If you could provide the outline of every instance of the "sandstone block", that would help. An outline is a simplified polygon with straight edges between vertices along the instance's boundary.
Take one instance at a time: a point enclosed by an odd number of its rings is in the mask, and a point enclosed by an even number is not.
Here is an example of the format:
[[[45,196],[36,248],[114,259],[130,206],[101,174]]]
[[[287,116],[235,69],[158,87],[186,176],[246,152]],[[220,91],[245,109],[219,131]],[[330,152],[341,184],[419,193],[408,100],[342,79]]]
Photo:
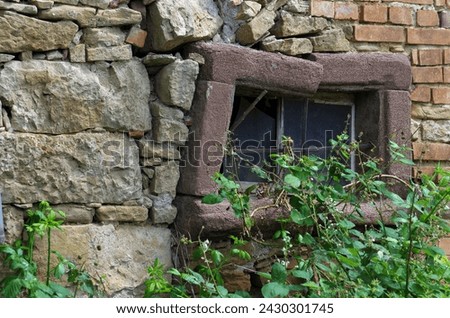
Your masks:
[[[94,208],[89,207],[81,205],[69,204],[62,204],[58,205],[53,205],[53,209],[62,211],[65,215],[64,222],[66,224],[70,223],[75,224],[87,224],[92,223],[95,211]]]
[[[86,48],[87,62],[100,61],[124,61],[132,59],[132,50],[131,45],[126,45],[107,47],[102,47]]]
[[[351,50],[350,42],[346,38],[344,32],[340,29],[334,30],[324,31],[322,35],[310,38],[314,48],[314,52],[346,52]]]
[[[177,60],[166,66],[157,74],[156,79],[155,91],[163,103],[175,106],[188,110],[190,109],[195,91],[195,83],[199,70],[198,63],[191,60],[185,60],[183,61]]]
[[[67,203],[87,203],[94,202],[116,204],[141,197],[141,173],[139,167],[139,156],[138,149],[134,141],[121,134],[103,133],[92,134],[86,133],[50,136],[42,134],[2,133],[0,137],[0,143],[4,151],[0,152],[0,190],[3,194],[3,203],[30,203],[46,200],[54,204]]]
[[[92,277],[98,277],[99,272],[104,278],[104,285],[106,289],[106,294],[111,297],[122,291],[134,290],[143,285],[148,276],[147,268],[157,258],[165,267],[171,267],[171,234],[169,229],[147,225],[137,225],[125,224],[116,226],[110,225],[91,225],[63,226],[63,230],[52,233],[52,248],[61,252],[65,257],[79,265],[83,265]],[[36,260],[40,264],[45,264],[46,255],[45,250],[46,238],[37,242]],[[134,294],[136,298],[144,295]],[[56,265],[56,258],[51,261]],[[41,275],[46,274],[41,271]]]
[[[123,62],[88,64],[72,64],[67,62],[29,61],[25,62],[13,61],[6,64],[0,74],[0,95],[12,108],[12,126],[16,131],[57,134],[78,132],[99,127],[103,127],[113,130],[120,131],[139,130],[148,131],[151,127],[151,118],[148,104],[150,92],[150,84],[145,67],[138,59]]]
[[[141,13],[132,9],[124,7],[120,7],[116,9],[97,10],[98,11],[95,17],[95,26],[98,27],[117,26],[132,25],[139,24],[142,19]]]
[[[3,218],[5,234],[5,242],[8,244],[13,244],[17,240],[22,238],[23,231],[24,225],[24,219],[25,215],[24,211],[13,206],[5,205],[3,208]]]
[[[180,160],[180,152],[174,147],[170,145],[164,144],[158,144],[151,140],[140,140],[138,144],[140,151],[140,156],[146,158],[152,158],[156,157],[173,160]]]
[[[157,196],[152,196],[153,204],[151,211],[151,219],[154,224],[169,224],[173,223],[177,213],[177,208],[171,204],[173,197],[167,193],[163,193]]]
[[[157,54],[151,53],[149,54],[143,58],[142,62],[147,66],[151,67],[164,66],[173,62],[178,59],[176,57],[170,54]]]
[[[450,120],[440,120],[438,121],[426,120],[422,122],[423,132],[423,139],[427,141],[439,142],[448,143],[450,142],[450,134],[448,133],[450,130]]]
[[[26,51],[48,51],[63,48],[67,48],[78,30],[78,26],[74,23],[69,21],[64,21],[55,23],[44,21],[6,11],[0,17],[0,52],[9,53],[16,53]]]
[[[73,63],[82,63],[86,62],[86,49],[85,44],[80,44],[70,48],[69,51],[70,61]]]
[[[111,0],[79,0],[80,3],[86,5],[99,8],[101,9],[105,9],[108,8],[110,1]]]
[[[132,27],[126,39],[126,43],[128,43],[133,45],[137,47],[143,48],[144,47],[147,36],[147,31],[143,30],[139,27]]]
[[[149,7],[149,19],[148,30],[154,51],[169,51],[185,43],[201,40],[210,39],[215,35],[223,24],[223,20],[220,18],[218,9],[213,0],[168,0],[164,1],[157,1]]]
[[[96,47],[100,46],[105,47],[116,46],[123,45],[125,40],[125,33],[118,27],[105,27],[103,28],[88,28],[84,29],[84,33],[83,38],[85,44],[90,47]]]
[[[269,37],[262,42],[261,47],[264,50],[272,52],[279,52],[288,55],[296,56],[298,55],[310,53],[314,50],[310,40],[305,38],[276,39],[275,37]]]
[[[326,19],[322,18],[305,17],[297,14],[293,14],[289,12],[282,11],[280,18],[275,25],[271,30],[271,33],[278,37],[288,37],[313,33],[317,33],[323,30],[327,27],[327,23]]]
[[[31,5],[18,3],[14,3],[2,1],[0,1],[0,10],[9,10],[24,14],[31,15],[35,15],[38,13],[38,9],[35,5]]]
[[[170,119],[160,118],[154,118],[153,125],[154,125],[153,129],[154,137],[155,141],[159,143],[170,142],[177,144],[183,144],[187,141],[189,130],[186,125],[178,121]]]
[[[151,108],[151,112],[152,116],[159,118],[174,119],[180,121],[183,119],[184,115],[182,111],[178,109],[171,107],[169,107],[160,102],[161,101],[156,100],[156,101],[151,102],[150,106]]]
[[[96,210],[96,217],[98,221],[103,222],[113,221],[116,222],[143,222],[147,220],[148,216],[148,209],[142,206],[102,206]]]
[[[14,59],[15,57],[14,55],[8,54],[0,54],[0,63],[3,63],[8,62]]]
[[[54,4],[54,1],[46,0],[33,0],[30,2],[38,8],[38,9],[43,10],[52,8]]]
[[[91,26],[95,23],[95,19],[96,9],[88,7],[80,7],[68,5],[63,5],[59,6],[55,6],[47,10],[40,11],[38,15],[40,19],[55,21],[64,20],[68,20],[73,21],[77,23],[82,27],[87,27]]]

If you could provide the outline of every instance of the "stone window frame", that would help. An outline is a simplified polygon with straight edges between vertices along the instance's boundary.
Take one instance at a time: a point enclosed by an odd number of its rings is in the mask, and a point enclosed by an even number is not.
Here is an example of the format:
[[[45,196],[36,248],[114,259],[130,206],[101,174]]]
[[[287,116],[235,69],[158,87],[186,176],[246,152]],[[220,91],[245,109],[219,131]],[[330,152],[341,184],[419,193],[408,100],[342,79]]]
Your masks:
[[[377,155],[384,160],[389,160],[388,139],[410,146],[411,103],[409,91],[412,77],[410,62],[404,54],[382,53],[312,53],[305,59],[261,51],[235,45],[204,42],[199,42],[186,46],[184,55],[202,61],[199,74],[191,114],[193,124],[185,150],[175,203],[178,208],[178,213],[175,225],[178,230],[195,238],[200,233],[205,236],[218,237],[239,231],[240,223],[234,217],[226,203],[215,205],[201,204],[201,197],[216,190],[216,186],[210,177],[220,170],[223,157],[222,149],[227,137],[227,132],[230,122],[236,86],[247,86],[259,89],[264,89],[291,96],[312,96],[319,92],[345,92],[354,94],[356,110],[356,131],[364,131],[365,141],[376,145]],[[273,220],[280,216],[284,211],[262,211],[255,222],[261,229],[273,227]],[[408,167],[393,165],[385,172],[407,178],[411,177],[411,171]],[[376,217],[376,211],[367,211],[368,222]]]

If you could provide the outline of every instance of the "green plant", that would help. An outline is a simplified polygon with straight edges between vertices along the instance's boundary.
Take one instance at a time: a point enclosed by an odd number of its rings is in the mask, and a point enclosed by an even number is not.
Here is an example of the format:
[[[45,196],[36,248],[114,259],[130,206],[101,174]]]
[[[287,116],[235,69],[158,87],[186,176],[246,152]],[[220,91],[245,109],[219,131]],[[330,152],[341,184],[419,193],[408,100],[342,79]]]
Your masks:
[[[85,271],[66,259],[59,252],[51,250],[51,234],[54,229],[61,230],[61,225],[65,216],[63,212],[53,210],[48,202],[42,201],[39,205],[38,209],[27,211],[27,220],[25,226],[27,241],[18,240],[12,245],[5,244],[0,247],[0,251],[5,257],[4,262],[12,272],[11,274],[0,281],[0,297],[76,297],[79,290],[89,297],[97,296],[97,290],[90,275]],[[36,239],[46,237],[46,250],[45,281],[41,281],[38,275],[38,266],[33,257],[35,247]],[[63,276],[67,276],[67,282],[73,287],[73,291],[51,280],[53,278],[60,280]],[[51,267],[51,257],[52,253],[56,255],[58,262],[54,268]]]

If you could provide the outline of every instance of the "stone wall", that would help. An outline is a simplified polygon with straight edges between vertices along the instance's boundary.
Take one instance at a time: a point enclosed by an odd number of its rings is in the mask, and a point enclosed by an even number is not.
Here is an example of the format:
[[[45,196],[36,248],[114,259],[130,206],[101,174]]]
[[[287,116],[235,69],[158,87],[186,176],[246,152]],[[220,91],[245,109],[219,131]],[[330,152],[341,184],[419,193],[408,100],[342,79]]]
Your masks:
[[[171,267],[171,226],[178,212],[173,203],[179,176],[180,151],[188,138],[190,127],[197,124],[190,115],[198,73],[205,61],[201,55],[184,52],[186,44],[198,41],[226,43],[307,59],[310,53],[387,52],[404,54],[411,60],[413,75],[411,89],[414,157],[420,164],[416,172],[431,173],[437,161],[450,168],[450,0],[375,0],[347,1],[261,0],[253,1],[231,0],[41,0],[22,1],[0,1],[0,189],[2,193],[7,242],[21,237],[25,211],[44,199],[68,214],[64,231],[55,237],[55,248],[74,260],[81,258],[91,272],[105,275],[108,296],[138,295],[146,274],[146,267],[157,257]]]

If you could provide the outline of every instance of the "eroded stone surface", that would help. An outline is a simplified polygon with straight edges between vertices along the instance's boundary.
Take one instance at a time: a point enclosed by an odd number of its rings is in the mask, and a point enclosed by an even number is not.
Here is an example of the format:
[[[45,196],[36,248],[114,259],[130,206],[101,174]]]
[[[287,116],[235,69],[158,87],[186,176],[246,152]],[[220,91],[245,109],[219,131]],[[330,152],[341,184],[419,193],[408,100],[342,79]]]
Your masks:
[[[24,216],[25,214],[23,210],[13,206],[5,205],[3,208],[3,218],[5,234],[5,243],[9,244],[13,244],[17,240],[22,238],[22,234],[24,226]]]
[[[313,50],[313,46],[310,40],[306,38],[295,38],[281,39],[277,39],[273,37],[269,37],[264,40],[261,45],[262,49],[267,51],[274,52],[279,52],[288,55],[295,56],[303,54],[311,53]]]
[[[69,21],[63,21],[54,23],[40,20],[15,13],[8,11],[4,11],[0,16],[0,52],[7,53],[16,53],[26,51],[48,51],[56,49],[67,48],[78,30],[78,26],[74,23]]]
[[[289,13],[291,12],[282,11],[281,16],[271,31],[271,33],[278,37],[285,37],[302,35],[307,34],[317,33],[323,30],[327,27],[327,23],[326,19],[322,18],[306,17],[301,15],[295,14]]]
[[[425,120],[422,122],[423,132],[422,132],[424,141],[425,140],[437,142],[442,142],[446,143],[450,142],[450,133],[449,135],[450,127],[450,120],[441,120],[437,121]]]
[[[134,141],[122,134],[102,133],[93,134],[83,133],[68,135],[49,136],[44,134],[2,133],[0,137],[0,144],[2,148],[0,155],[0,190],[3,194],[3,203],[30,203],[46,200],[54,204],[75,202],[82,203],[94,202],[120,204],[125,201],[140,198],[142,194],[141,185],[141,173],[139,167],[139,157],[138,148]]]
[[[154,176],[151,182],[150,188],[152,192],[157,194],[166,193],[170,193],[174,198],[176,193],[176,188],[180,174],[179,173],[179,166],[177,162],[173,161],[168,161],[161,165],[162,166],[155,167],[155,171]]]
[[[346,52],[351,50],[350,42],[346,38],[344,33],[342,29],[332,30],[324,31],[322,35],[310,38],[314,48],[314,52]]]
[[[148,209],[142,206],[102,206],[96,210],[96,217],[99,221],[103,222],[107,221],[126,222],[142,222],[148,219]]]
[[[61,252],[64,256],[78,265],[82,265],[95,278],[101,275],[104,280],[103,284],[109,297],[120,291],[137,289],[148,278],[147,268],[157,258],[165,267],[171,267],[171,234],[169,229],[144,225],[137,225],[125,224],[116,226],[110,225],[91,225],[63,226],[63,231],[53,231],[52,236],[52,248]],[[46,256],[45,249],[45,239],[37,242],[36,257],[38,264],[44,264]],[[57,260],[53,259],[53,265]]]
[[[124,62],[89,64],[71,64],[67,62],[29,61],[24,62],[12,61],[6,64],[0,75],[0,96],[5,99],[12,108],[12,126],[15,131],[57,134],[79,132],[90,128],[103,127],[119,131],[138,130],[148,131],[151,127],[151,121],[148,103],[150,92],[150,83],[144,66],[137,59]]]
[[[150,17],[148,29],[151,38],[153,49],[157,51],[169,51],[185,43],[212,38],[217,33],[223,22],[219,15],[217,7],[213,0],[167,0],[165,1],[157,1],[149,7],[149,11]]]

